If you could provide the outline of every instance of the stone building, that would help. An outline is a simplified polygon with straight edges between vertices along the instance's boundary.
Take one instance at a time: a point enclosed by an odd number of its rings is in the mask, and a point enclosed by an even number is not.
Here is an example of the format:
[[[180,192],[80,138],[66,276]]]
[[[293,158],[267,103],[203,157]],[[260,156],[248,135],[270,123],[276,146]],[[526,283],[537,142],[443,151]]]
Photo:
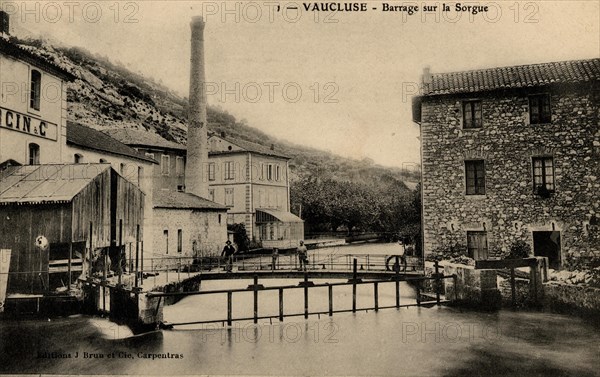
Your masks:
[[[263,247],[294,248],[304,236],[304,221],[290,212],[289,175],[289,157],[276,150],[274,145],[270,148],[253,143],[239,140],[232,140],[222,134],[219,136],[213,135],[208,138],[209,150],[208,180],[209,184],[209,198],[228,207],[228,223],[244,223],[250,239],[261,240]]]
[[[427,69],[423,76],[423,94],[413,99],[413,120],[420,125],[422,149],[423,236],[425,254],[456,249],[465,251],[474,259],[492,259],[505,257],[518,240],[530,245],[532,254],[548,257],[552,268],[574,267],[600,257],[600,232],[598,228],[600,213],[600,59],[591,59],[430,75]]]

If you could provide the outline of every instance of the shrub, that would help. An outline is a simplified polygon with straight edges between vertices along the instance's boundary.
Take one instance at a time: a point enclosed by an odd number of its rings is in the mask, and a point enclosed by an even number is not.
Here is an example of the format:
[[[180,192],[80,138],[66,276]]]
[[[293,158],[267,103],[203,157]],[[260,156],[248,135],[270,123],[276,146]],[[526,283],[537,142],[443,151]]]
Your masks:
[[[514,242],[511,246],[510,253],[506,255],[504,259],[515,259],[528,258],[531,253],[531,249],[530,245],[523,241],[519,240]]]

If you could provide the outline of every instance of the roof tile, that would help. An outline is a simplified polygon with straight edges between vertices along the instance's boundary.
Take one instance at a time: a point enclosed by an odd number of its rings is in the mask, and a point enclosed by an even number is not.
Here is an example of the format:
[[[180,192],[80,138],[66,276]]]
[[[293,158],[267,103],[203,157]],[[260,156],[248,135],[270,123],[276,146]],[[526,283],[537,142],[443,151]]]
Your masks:
[[[424,94],[429,95],[464,93],[479,92],[477,91],[511,88],[519,88],[544,85],[555,83],[573,83],[595,81],[600,81],[600,58],[568,61],[486,69],[460,72],[433,74],[431,84]]]

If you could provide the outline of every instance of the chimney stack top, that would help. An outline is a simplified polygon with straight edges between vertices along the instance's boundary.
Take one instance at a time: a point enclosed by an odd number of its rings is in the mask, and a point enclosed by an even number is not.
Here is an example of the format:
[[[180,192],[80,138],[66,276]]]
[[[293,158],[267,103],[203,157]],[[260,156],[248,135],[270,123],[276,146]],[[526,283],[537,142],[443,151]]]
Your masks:
[[[199,26],[204,27],[205,23],[202,16],[194,16],[193,18],[192,16],[191,26],[194,27]]]
[[[428,85],[432,83],[433,75],[431,74],[431,70],[430,66],[425,66],[423,69],[423,74],[422,78],[423,84]]]
[[[225,131],[221,131],[220,135],[221,135],[222,138],[225,138],[226,136],[226,132]]]
[[[274,150],[275,148],[275,144],[271,144],[270,147],[271,150]]]

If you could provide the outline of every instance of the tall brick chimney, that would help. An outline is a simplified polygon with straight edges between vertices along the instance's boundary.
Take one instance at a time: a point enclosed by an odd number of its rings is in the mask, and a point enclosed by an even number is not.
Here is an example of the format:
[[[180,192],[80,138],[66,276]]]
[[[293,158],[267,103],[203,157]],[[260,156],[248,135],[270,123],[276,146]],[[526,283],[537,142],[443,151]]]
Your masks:
[[[207,126],[207,101],[205,89],[204,46],[204,42],[203,33],[205,24],[201,16],[192,17],[191,26],[191,58],[189,104],[189,117],[187,139],[187,158],[185,179],[186,191],[201,197],[208,198],[208,183],[204,176],[208,163]]]

